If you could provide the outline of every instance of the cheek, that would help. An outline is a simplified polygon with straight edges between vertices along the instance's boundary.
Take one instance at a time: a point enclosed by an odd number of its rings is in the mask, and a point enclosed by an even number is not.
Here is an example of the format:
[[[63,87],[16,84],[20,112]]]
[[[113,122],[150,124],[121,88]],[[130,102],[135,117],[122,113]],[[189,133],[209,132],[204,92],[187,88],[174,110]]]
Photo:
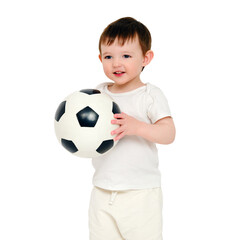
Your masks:
[[[103,69],[105,73],[106,73],[110,72],[110,68],[109,64],[103,63]]]
[[[130,65],[129,66],[131,70],[131,71],[136,73],[141,72],[142,68],[142,64],[140,62],[136,62],[134,63],[133,63]]]

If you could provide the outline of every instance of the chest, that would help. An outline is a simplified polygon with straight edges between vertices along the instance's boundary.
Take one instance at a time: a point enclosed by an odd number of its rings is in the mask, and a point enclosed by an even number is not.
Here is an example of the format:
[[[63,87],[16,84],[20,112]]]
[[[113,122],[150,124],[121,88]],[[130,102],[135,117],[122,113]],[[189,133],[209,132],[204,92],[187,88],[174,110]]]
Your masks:
[[[150,123],[150,119],[148,117],[148,108],[147,99],[145,99],[145,96],[137,95],[134,98],[130,97],[114,97],[114,101],[118,104],[121,110],[121,112],[123,112],[141,121],[143,121],[149,123]]]

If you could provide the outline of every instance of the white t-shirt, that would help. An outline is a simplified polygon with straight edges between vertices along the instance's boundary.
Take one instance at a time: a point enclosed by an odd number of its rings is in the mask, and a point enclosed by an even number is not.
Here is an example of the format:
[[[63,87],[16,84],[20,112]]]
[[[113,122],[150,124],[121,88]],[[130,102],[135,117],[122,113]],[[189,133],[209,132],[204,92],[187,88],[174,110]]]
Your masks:
[[[108,190],[119,190],[142,189],[160,187],[161,181],[161,176],[158,167],[158,152],[156,144],[137,136],[124,136],[110,152],[102,156],[91,159],[96,172],[93,177],[93,185]],[[157,87],[148,83],[143,86],[131,91],[123,93],[111,93],[108,89],[109,83],[103,83],[96,88],[103,92],[104,92],[111,96],[115,102],[119,105],[121,111],[141,121],[152,124],[160,119],[171,115],[167,101],[161,90]]]

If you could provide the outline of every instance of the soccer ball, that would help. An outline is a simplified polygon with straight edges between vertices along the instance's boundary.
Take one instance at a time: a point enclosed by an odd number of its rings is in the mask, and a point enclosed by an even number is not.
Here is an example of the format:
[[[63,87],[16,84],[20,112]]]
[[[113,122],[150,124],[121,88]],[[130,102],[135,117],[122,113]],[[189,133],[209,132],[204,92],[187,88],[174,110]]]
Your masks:
[[[83,90],[75,92],[68,96],[59,106],[55,114],[55,119],[54,123],[55,127],[55,131],[57,138],[63,147],[70,152],[78,157],[89,158],[97,157],[107,153],[118,143],[112,139],[116,136],[111,135],[111,132],[119,126],[111,124],[111,120],[114,119],[114,114],[120,113],[120,108],[108,95],[95,89],[83,89]]]

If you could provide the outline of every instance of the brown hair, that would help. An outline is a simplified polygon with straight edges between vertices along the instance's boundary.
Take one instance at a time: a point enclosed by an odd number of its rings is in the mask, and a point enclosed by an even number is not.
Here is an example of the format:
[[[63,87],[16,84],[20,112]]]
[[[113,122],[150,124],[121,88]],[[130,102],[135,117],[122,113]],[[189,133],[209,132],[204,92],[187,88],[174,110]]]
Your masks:
[[[124,45],[125,42],[129,40],[133,40],[137,35],[142,51],[143,55],[145,55],[147,51],[151,49],[151,35],[147,27],[140,22],[130,17],[124,17],[126,18],[121,18],[108,25],[104,30],[101,36],[100,35],[99,46],[99,50],[101,54],[101,44],[111,45],[115,40],[117,38],[119,42],[119,44]]]

